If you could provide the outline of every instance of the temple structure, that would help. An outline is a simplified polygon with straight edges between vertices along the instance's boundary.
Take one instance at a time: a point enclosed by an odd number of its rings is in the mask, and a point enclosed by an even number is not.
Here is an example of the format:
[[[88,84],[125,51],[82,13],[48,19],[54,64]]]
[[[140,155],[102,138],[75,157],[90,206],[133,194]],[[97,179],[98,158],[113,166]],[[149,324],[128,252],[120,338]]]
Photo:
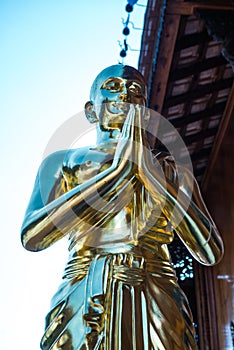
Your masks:
[[[189,1],[173,0],[149,0],[146,10],[139,62],[139,69],[145,77],[148,84],[149,107],[159,112],[171,122],[179,132],[190,152],[195,176],[200,184],[208,207],[223,237],[225,248],[225,254],[221,263],[213,267],[204,267],[193,264],[194,271],[195,299],[197,317],[199,349],[233,349],[234,343],[234,261],[233,257],[234,245],[234,167],[233,163],[234,155],[234,89],[233,80],[234,58],[234,1],[230,0]],[[158,141],[149,135],[151,146],[156,147]],[[173,135],[165,134],[167,142],[173,142]],[[183,149],[181,149],[180,159],[183,160]]]

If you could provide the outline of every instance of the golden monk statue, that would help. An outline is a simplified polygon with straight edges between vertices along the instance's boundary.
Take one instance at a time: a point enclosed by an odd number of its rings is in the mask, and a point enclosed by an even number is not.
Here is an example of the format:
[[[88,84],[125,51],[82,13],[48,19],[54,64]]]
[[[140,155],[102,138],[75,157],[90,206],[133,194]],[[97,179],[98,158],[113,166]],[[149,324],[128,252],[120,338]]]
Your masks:
[[[221,259],[223,252],[222,240],[202,200],[198,186],[192,174],[185,168],[180,168],[170,155],[151,151],[147,141],[146,128],[149,117],[146,106],[146,85],[143,77],[135,68],[122,65],[114,65],[103,70],[96,78],[91,89],[90,102],[86,103],[85,112],[88,119],[92,122],[97,122],[97,146],[55,152],[47,157],[41,165],[22,228],[22,241],[25,248],[32,251],[37,251],[47,248],[65,235],[69,236],[69,259],[64,272],[63,281],[51,303],[51,309],[46,318],[46,328],[41,343],[41,349],[46,350],[64,349],[68,350],[101,349],[109,350],[150,349],[171,350],[196,349],[192,317],[186,297],[179,286],[171,263],[167,245],[172,243],[175,231],[194,258],[204,265],[213,265]]]

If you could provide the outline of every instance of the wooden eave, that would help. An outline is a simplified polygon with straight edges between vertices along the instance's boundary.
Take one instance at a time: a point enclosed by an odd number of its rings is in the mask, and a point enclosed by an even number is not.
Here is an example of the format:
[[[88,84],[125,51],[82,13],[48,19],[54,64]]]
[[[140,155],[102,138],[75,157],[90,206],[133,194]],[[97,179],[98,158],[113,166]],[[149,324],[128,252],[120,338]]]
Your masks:
[[[231,66],[222,55],[222,42],[215,41],[208,33],[205,22],[199,15],[199,10],[228,11],[234,11],[234,1],[197,1],[149,0],[146,12],[144,29],[142,37],[141,53],[139,60],[139,69],[145,77],[148,85],[148,91],[149,97],[148,104],[150,108],[160,113],[172,123],[181,136],[190,152],[194,173],[200,183],[205,187],[208,181],[226,130],[233,114],[234,96],[233,89],[233,71]],[[157,140],[151,137],[150,142],[152,147],[157,147]]]

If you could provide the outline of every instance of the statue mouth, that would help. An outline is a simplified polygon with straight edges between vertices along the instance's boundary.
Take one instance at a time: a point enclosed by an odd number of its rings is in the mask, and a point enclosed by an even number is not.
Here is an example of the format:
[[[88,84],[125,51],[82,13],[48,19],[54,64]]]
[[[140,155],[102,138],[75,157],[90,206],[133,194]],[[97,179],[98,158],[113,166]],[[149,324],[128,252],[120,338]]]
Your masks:
[[[122,114],[127,115],[130,109],[130,104],[126,102],[112,102],[108,104],[108,109],[110,113],[117,114]]]

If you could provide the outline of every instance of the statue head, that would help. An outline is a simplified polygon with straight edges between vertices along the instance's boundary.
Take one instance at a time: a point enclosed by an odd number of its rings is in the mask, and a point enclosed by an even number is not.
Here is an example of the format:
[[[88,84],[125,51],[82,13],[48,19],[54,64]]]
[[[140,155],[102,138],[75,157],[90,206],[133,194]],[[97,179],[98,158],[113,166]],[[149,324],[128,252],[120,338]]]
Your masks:
[[[126,117],[129,109],[130,103],[146,106],[147,90],[144,78],[138,70],[130,66],[118,64],[106,68],[98,74],[92,85],[90,93],[90,101],[86,102],[85,109],[86,116],[91,123],[99,121],[101,127],[104,129],[118,128],[118,125],[122,124]]]

